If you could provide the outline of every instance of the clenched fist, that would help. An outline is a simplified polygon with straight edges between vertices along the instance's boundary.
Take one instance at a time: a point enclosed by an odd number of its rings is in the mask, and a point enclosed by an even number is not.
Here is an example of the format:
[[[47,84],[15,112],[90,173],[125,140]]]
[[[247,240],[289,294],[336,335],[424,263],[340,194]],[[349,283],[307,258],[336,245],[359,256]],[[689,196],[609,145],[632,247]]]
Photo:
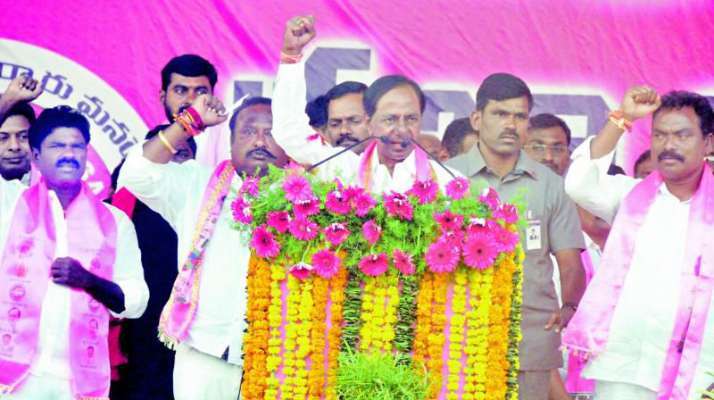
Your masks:
[[[623,112],[626,119],[630,121],[633,121],[651,114],[661,105],[661,98],[655,90],[649,87],[643,86],[631,87],[626,93],[621,104],[621,109]]]
[[[28,102],[33,100],[39,96],[42,93],[43,89],[38,81],[27,75],[23,74],[23,75],[18,76],[11,81],[6,90],[2,95],[2,101],[13,104],[20,102]]]
[[[206,127],[213,126],[223,122],[228,118],[225,108],[221,101],[216,97],[207,94],[203,94],[195,98],[191,106],[197,111]]]
[[[284,35],[284,40],[282,52],[288,55],[297,55],[301,54],[303,49],[316,35],[314,20],[313,16],[298,16],[292,18],[286,23],[286,27]]]

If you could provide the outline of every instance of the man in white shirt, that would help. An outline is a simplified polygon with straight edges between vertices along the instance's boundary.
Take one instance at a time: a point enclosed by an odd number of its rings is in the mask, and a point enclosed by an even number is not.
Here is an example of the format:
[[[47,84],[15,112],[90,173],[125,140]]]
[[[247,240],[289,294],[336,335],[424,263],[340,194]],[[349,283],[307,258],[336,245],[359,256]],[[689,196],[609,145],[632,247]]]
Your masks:
[[[714,231],[711,213],[714,199],[710,174],[703,158],[711,150],[714,115],[706,98],[690,92],[672,92],[661,98],[649,87],[634,87],[625,94],[620,110],[612,112],[608,123],[596,137],[583,143],[575,152],[565,183],[566,191],[579,205],[608,222],[614,221],[599,269],[581,302],[581,306],[564,335],[563,344],[591,360],[582,375],[596,380],[596,396],[600,399],[697,399],[714,379],[706,373],[714,370],[714,335],[711,296],[714,273],[712,269],[711,237]],[[622,175],[606,175],[617,142],[633,121],[653,114],[651,153],[657,169],[642,181]]]
[[[422,115],[425,105],[425,99],[420,87],[413,81],[397,74],[380,78],[368,87],[363,96],[363,104],[367,116],[365,121],[370,136],[375,138],[376,148],[358,155],[348,151],[322,164],[316,169],[319,177],[328,181],[340,176],[344,184],[358,184],[366,186],[375,194],[391,190],[402,192],[410,189],[415,180],[418,160],[414,150],[414,142],[421,129]],[[314,133],[303,110],[306,101],[305,64],[301,61],[303,49],[315,36],[313,17],[295,17],[287,22],[284,38],[281,60],[276,79],[273,96],[274,137],[291,158],[304,165],[313,165],[326,159],[339,151],[310,138]],[[452,178],[447,171],[430,159],[427,166],[439,184],[445,184]],[[369,182],[360,182],[360,175],[369,177]],[[367,142],[368,150],[375,142]],[[367,172],[360,174],[360,169]]]
[[[0,306],[0,394],[8,392],[7,399],[48,400],[68,400],[78,398],[108,399],[110,378],[107,338],[109,315],[121,318],[137,318],[144,312],[149,295],[141,268],[140,254],[133,225],[122,212],[96,198],[81,180],[86,164],[87,147],[89,140],[89,124],[85,117],[68,107],[62,106],[44,110],[30,129],[29,138],[33,160],[42,175],[39,182],[28,188],[17,181],[0,181],[0,243],[4,250],[0,266],[0,292],[9,289],[9,296]]]
[[[28,134],[29,128],[36,118],[34,111],[28,103],[42,94],[42,87],[38,81],[26,75],[21,75],[12,80],[4,93],[0,97],[0,176],[6,180],[18,179],[29,185],[30,159],[30,150],[28,142]]]
[[[242,372],[242,350],[247,294],[245,290],[250,252],[235,229],[231,206],[244,182],[255,175],[265,173],[270,163],[282,167],[288,160],[271,135],[272,119],[269,99],[247,99],[231,119],[231,159],[220,163],[213,173],[192,160],[179,164],[169,162],[176,151],[175,146],[206,127],[217,125],[227,119],[222,104],[215,98],[205,94],[197,97],[173,124],[128,156],[119,178],[119,186],[125,186],[140,200],[159,213],[176,231],[178,239],[179,274],[170,298],[162,314],[159,330],[165,341],[177,350],[174,368],[174,395],[177,400],[234,400],[239,396]],[[190,305],[191,314],[183,315],[181,305]],[[187,293],[184,289],[187,282],[191,284]]]

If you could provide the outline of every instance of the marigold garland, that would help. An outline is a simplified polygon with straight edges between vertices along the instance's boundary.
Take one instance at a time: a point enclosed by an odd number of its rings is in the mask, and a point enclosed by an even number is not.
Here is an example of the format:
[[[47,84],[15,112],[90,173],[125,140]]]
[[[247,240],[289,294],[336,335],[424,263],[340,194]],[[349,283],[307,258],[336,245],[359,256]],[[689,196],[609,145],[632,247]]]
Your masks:
[[[300,298],[298,316],[300,322],[297,329],[297,339],[296,337],[297,349],[295,355],[295,374],[293,382],[294,385],[295,399],[305,399],[309,390],[308,381],[308,359],[311,355],[311,335],[313,322],[312,318],[314,305],[313,296],[313,281],[318,278],[313,278],[299,282],[299,288]],[[324,333],[324,318],[322,323],[316,323],[323,327],[323,335]],[[317,364],[316,368],[321,368]],[[323,305],[323,312],[325,307]]]
[[[459,389],[461,385],[462,359],[463,353],[464,329],[466,324],[467,282],[467,271],[462,268],[456,271],[452,276],[453,280],[453,293],[451,301],[451,306],[452,314],[449,323],[448,351],[446,393],[447,400],[457,400],[459,397]]]
[[[430,376],[429,398],[433,398],[437,396],[441,389],[443,382],[442,376],[443,356],[443,349],[446,340],[445,335],[445,328],[447,320],[446,311],[447,294],[449,277],[449,274],[434,274],[433,279],[433,299],[431,323],[431,330],[428,337],[428,370],[433,372]]]
[[[280,382],[276,374],[282,363],[282,359],[281,355],[283,342],[280,329],[283,321],[282,310],[282,296],[281,283],[286,277],[286,273],[283,267],[278,265],[270,265],[270,303],[268,311],[268,318],[270,337],[268,344],[268,356],[266,359],[266,369],[269,375],[266,382],[266,388],[264,398],[266,400],[272,400],[278,398]]]
[[[348,273],[346,269],[340,269],[337,274],[330,282],[330,317],[331,325],[328,332],[327,371],[327,386],[325,390],[325,400],[337,400],[336,386],[338,366],[338,359],[341,347],[341,337],[343,321],[343,305],[345,301],[345,286],[347,282]]]
[[[269,327],[270,286],[271,282],[271,275],[270,266],[267,261],[252,255],[249,262],[247,282],[248,292],[252,294],[248,298],[246,317],[250,328],[246,333],[243,346],[244,360],[244,373],[246,378],[243,384],[242,391],[246,398],[255,399],[263,398],[265,392],[268,374],[266,366],[270,336]]]
[[[301,298],[300,281],[291,274],[288,274],[287,279],[288,296],[287,297],[287,316],[286,320],[282,371],[283,381],[280,387],[281,399],[292,399],[295,395],[297,376],[296,370],[299,331],[301,327],[299,314]]]
[[[325,372],[324,367],[325,361],[324,353],[327,343],[327,339],[325,335],[326,328],[327,305],[329,281],[316,275],[313,279],[313,286],[312,297],[314,301],[311,318],[312,328],[310,334],[310,340],[311,352],[310,357],[311,365],[308,374],[308,393],[310,399],[320,399],[323,393],[325,384]]]
[[[511,306],[509,311],[510,323],[508,335],[509,345],[507,358],[509,365],[507,384],[507,398],[510,400],[518,400],[519,395],[518,372],[520,368],[519,357],[519,345],[522,338],[521,325],[522,284],[523,272],[523,262],[525,258],[525,254],[521,245],[518,244],[508,266],[513,270],[511,290],[513,294],[511,298]]]
[[[417,296],[416,321],[414,340],[413,349],[414,347],[413,358],[416,370],[419,370],[429,359],[429,337],[432,325],[431,319],[433,314],[432,308],[433,304],[433,273],[427,271],[422,278]]]

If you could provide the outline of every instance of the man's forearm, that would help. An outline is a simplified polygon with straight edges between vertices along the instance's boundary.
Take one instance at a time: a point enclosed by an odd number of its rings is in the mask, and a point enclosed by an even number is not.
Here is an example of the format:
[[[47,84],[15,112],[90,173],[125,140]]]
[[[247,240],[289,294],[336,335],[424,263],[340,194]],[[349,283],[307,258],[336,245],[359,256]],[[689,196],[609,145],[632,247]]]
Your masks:
[[[561,292],[562,301],[564,305],[567,304],[577,306],[579,303],[585,289],[585,274],[581,265],[565,265],[560,267]]]
[[[3,120],[4,122],[4,117],[5,115],[15,103],[14,101],[10,101],[0,96],[0,124]]]
[[[168,143],[164,143],[159,135],[146,142],[143,147],[143,153],[144,157],[153,162],[163,164],[170,162],[174,154],[174,152],[168,147],[170,146],[174,149],[187,140],[189,136],[180,124],[175,122],[162,131],[163,138]]]
[[[590,147],[591,159],[598,159],[608,154],[614,150],[624,131],[611,121],[608,120],[606,124],[591,142]]]
[[[90,285],[84,290],[95,299],[101,303],[110,310],[117,314],[122,313],[125,309],[125,298],[122,289],[115,283],[97,276],[93,276]]]

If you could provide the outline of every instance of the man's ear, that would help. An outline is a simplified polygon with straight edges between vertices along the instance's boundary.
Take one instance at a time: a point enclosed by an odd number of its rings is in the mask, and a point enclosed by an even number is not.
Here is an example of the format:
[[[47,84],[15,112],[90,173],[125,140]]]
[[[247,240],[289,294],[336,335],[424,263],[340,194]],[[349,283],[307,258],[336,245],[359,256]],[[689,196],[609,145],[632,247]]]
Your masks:
[[[474,110],[471,114],[469,118],[471,125],[472,129],[477,132],[481,131],[480,130],[480,124],[482,115],[482,111],[478,110]]]
[[[166,96],[166,92],[165,90],[161,90],[159,93],[159,99],[161,103],[161,104],[165,104]]]

